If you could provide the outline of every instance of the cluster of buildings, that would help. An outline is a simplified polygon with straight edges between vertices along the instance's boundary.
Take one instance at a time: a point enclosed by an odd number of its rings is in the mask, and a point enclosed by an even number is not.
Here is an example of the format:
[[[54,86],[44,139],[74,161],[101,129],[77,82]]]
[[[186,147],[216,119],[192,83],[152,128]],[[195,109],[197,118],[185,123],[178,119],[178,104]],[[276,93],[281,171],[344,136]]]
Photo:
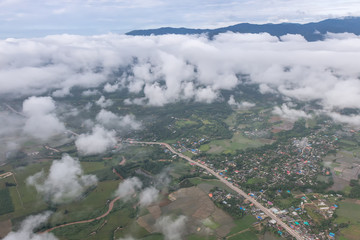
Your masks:
[[[332,173],[321,164],[322,158],[330,152],[337,149],[337,136],[324,134],[324,129],[319,129],[308,136],[303,138],[293,138],[288,141],[269,148],[257,149],[246,151],[236,156],[221,157],[217,156],[206,156],[197,160],[203,164],[211,168],[228,181],[248,192],[250,196],[254,198],[278,216],[292,228],[308,239],[332,239],[335,235],[330,230],[319,227],[321,220],[331,219],[338,206],[336,202],[343,196],[339,195],[324,195],[312,193],[312,187],[316,187],[318,183],[317,176],[322,175],[328,176]],[[222,190],[217,189],[209,195],[213,200],[222,204],[227,208],[235,208],[255,216],[258,221],[263,221],[269,226],[275,228],[280,235],[287,236],[286,232],[259,209],[239,196],[232,195]],[[285,207],[278,204],[283,199],[292,199],[291,205]]]

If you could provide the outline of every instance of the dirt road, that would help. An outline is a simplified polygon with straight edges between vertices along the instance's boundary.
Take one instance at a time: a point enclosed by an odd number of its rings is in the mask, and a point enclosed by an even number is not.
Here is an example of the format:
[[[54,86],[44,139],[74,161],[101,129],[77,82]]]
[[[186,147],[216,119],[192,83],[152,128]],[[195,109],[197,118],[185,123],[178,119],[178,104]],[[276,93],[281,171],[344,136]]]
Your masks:
[[[120,199],[120,197],[116,197],[116,198],[112,200],[109,204],[109,208],[108,209],[105,213],[98,217],[86,220],[79,221],[68,223],[53,227],[53,228],[48,229],[41,233],[49,232],[53,231],[53,230],[67,226],[73,225],[77,224],[88,223],[92,222],[96,220],[99,220],[105,217],[110,213],[114,206],[114,203]]]

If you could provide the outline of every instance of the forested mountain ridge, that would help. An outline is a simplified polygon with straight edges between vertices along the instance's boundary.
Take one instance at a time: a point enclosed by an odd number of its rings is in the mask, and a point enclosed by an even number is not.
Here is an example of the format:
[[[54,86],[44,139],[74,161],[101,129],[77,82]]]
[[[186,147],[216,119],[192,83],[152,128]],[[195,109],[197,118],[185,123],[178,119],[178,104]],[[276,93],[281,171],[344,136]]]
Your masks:
[[[130,35],[140,35],[144,36],[153,35],[176,34],[184,35],[185,34],[208,34],[209,38],[211,38],[216,35],[230,31],[237,33],[268,33],[271,35],[279,37],[288,34],[300,34],[308,41],[316,41],[323,40],[327,32],[336,33],[352,33],[360,36],[360,17],[346,17],[348,18],[329,19],[318,22],[313,22],[304,24],[294,23],[266,24],[258,24],[242,23],[226,27],[214,29],[202,29],[180,28],[165,27],[156,29],[138,30],[134,30],[125,34]]]

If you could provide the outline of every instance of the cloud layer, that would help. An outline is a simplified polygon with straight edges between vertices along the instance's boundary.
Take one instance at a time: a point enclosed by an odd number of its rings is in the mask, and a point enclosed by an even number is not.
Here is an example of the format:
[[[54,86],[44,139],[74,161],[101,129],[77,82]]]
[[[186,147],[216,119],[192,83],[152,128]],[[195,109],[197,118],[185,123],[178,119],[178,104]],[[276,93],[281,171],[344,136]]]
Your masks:
[[[239,78],[239,74],[248,75],[247,84],[252,83],[259,84],[261,92],[273,92],[302,101],[316,101],[331,113],[343,108],[359,108],[360,94],[360,63],[352,60],[360,58],[360,38],[350,34],[328,34],[328,38],[319,42],[307,42],[295,35],[285,35],[279,39],[268,34],[245,34],[223,33],[210,40],[203,36],[178,36],[172,35],[143,37],[139,36],[108,35],[84,37],[71,35],[51,36],[35,39],[11,39],[0,41],[0,48],[3,57],[0,63],[0,94],[11,96],[14,92],[28,96],[45,93],[50,91],[64,94],[71,93],[71,89],[76,86],[84,89],[84,93],[94,93],[85,89],[104,86],[104,92],[114,92],[125,89],[134,95],[124,102],[128,104],[145,104],[159,106],[169,103],[192,100],[207,103],[223,99],[219,90],[232,90],[244,80]],[[97,101],[98,106],[107,107],[113,104],[102,96]]]
[[[62,203],[71,201],[81,196],[81,195],[86,188],[97,184],[97,179],[95,175],[84,175],[84,174],[79,161],[75,159],[68,155],[63,155],[62,160],[54,160],[47,175],[42,171],[30,177],[26,180],[27,184],[35,186],[36,190],[40,193],[45,196],[45,198],[55,203]]]

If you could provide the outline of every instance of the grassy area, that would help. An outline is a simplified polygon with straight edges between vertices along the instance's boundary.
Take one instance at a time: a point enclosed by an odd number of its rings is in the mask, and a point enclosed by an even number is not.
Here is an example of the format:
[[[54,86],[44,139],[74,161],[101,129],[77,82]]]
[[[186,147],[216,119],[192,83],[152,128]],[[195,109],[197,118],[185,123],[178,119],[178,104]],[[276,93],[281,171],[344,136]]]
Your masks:
[[[350,186],[345,186],[343,190],[345,194],[350,194],[352,187]]]
[[[342,235],[340,239],[355,240],[359,239],[360,233],[360,224],[356,224],[358,225],[352,225],[347,228],[341,230],[341,235]]]
[[[179,128],[183,128],[188,127],[199,124],[195,121],[191,120],[178,120],[175,122],[175,126]]]
[[[9,193],[11,197],[14,207],[15,211],[8,216],[0,216],[0,221],[10,218],[20,218],[31,214],[40,212],[45,210],[49,207],[43,200],[43,199],[39,197],[35,188],[26,184],[26,179],[30,176],[35,174],[43,169],[46,171],[50,166],[51,162],[44,162],[40,163],[30,164],[29,166],[23,167],[13,170],[16,179],[18,184],[17,188],[18,188],[23,205],[22,206],[17,190],[16,192],[16,187],[9,187]],[[10,181],[10,178],[7,179]]]
[[[223,153],[221,152],[230,153],[237,151],[235,150],[250,148],[259,147],[265,145],[265,142],[260,140],[261,139],[250,139],[244,136],[239,132],[236,132],[231,139],[217,140],[211,141],[209,144],[210,148],[209,153]]]
[[[324,219],[323,216],[319,215],[321,214],[316,213],[314,207],[312,206],[306,206],[305,208],[308,214],[311,218],[311,219],[318,224]]]
[[[347,222],[356,223],[360,222],[360,213],[359,215],[360,209],[360,204],[355,203],[348,200],[343,200],[339,205],[339,207],[336,212],[338,216],[338,217],[335,222],[338,223],[344,222],[345,223]]]
[[[88,174],[95,171],[102,169],[106,167],[104,163],[105,162],[81,162],[81,166],[85,174]]]
[[[199,149],[200,151],[205,152],[210,150],[210,148],[209,144],[203,144],[205,145],[201,145]]]
[[[71,222],[79,220],[87,219],[99,216],[107,210],[107,201],[115,197],[113,195],[118,186],[119,181],[104,181],[98,183],[98,185],[84,200],[80,201],[62,205],[58,207],[57,214],[51,219],[51,223],[53,224],[65,222]]]
[[[128,237],[126,236],[131,236],[135,238],[136,239],[157,240],[164,239],[162,234],[157,233],[153,234],[149,233],[147,230],[142,227],[136,222],[134,221],[129,225],[125,226],[127,227],[120,231],[117,231],[115,235],[115,239],[124,238]]]
[[[214,240],[217,238],[214,236],[201,236],[193,234],[186,237],[188,238],[185,239],[190,240]]]
[[[245,232],[238,234],[232,237],[228,238],[230,240],[257,240],[258,238],[256,234],[254,232],[250,231],[245,231]]]
[[[213,219],[208,218],[203,221],[203,225],[209,228],[214,230],[218,228],[220,225],[212,220]]]
[[[214,179],[204,179],[196,177],[197,178],[193,178],[189,179],[190,182],[195,185],[206,184],[213,185],[211,186],[218,187],[224,189],[233,194],[237,194],[237,193],[228,187],[223,183],[218,180]]]
[[[234,222],[236,226],[232,228],[229,234],[227,235],[229,236],[244,230],[249,228],[253,225],[252,224],[256,222],[256,218],[251,215],[247,215],[242,218],[234,221]]]
[[[12,212],[14,211],[14,207],[8,187],[4,189],[0,189],[0,215]]]
[[[236,121],[237,113],[235,112],[233,113],[227,117],[224,121],[229,127],[235,127],[236,125]]]
[[[247,184],[253,185],[252,184],[264,183],[266,180],[263,178],[250,178],[249,180],[248,178]]]

